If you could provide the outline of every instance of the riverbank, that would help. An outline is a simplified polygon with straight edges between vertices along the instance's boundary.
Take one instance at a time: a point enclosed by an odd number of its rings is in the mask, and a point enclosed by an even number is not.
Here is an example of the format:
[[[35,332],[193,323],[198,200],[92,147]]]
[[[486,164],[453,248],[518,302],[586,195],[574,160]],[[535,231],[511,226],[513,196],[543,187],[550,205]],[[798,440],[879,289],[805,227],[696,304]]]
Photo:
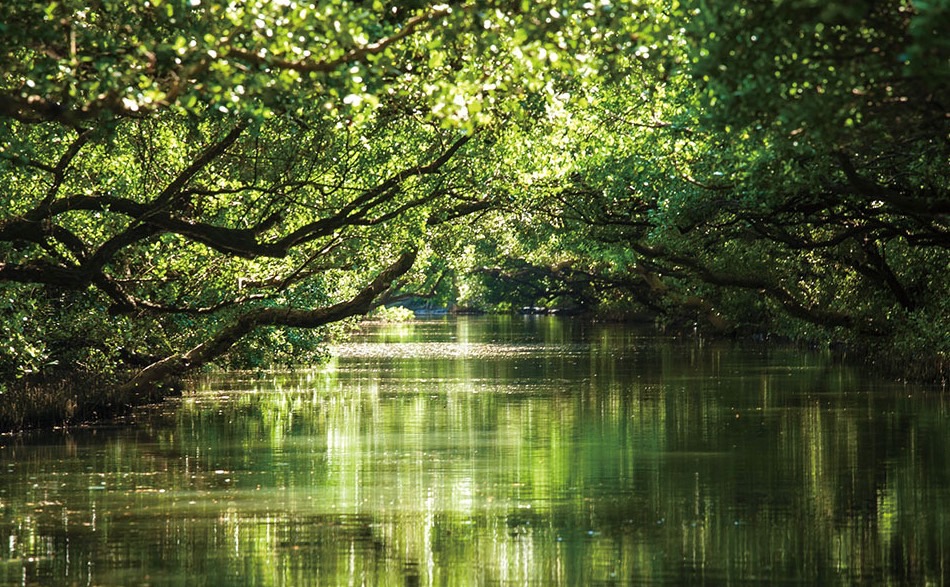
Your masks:
[[[156,402],[181,392],[179,386],[145,396],[121,393],[117,377],[87,372],[73,372],[40,378],[18,380],[5,387],[0,395],[0,433],[8,433],[40,428],[45,429],[86,424],[120,417],[129,413],[133,408]]]

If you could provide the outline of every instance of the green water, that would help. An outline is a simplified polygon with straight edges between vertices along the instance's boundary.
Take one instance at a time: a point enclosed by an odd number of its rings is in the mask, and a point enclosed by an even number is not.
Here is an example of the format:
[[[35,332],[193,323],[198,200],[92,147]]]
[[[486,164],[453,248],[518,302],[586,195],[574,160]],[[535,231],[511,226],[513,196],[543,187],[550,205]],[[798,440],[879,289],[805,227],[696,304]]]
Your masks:
[[[888,383],[807,352],[664,339],[632,328],[559,319],[510,317],[444,320],[375,327],[337,351],[337,358],[324,368],[294,373],[210,376],[184,398],[138,412],[134,424],[0,438],[0,585],[566,585],[811,583],[816,584],[945,584],[950,576],[950,400],[934,390]]]

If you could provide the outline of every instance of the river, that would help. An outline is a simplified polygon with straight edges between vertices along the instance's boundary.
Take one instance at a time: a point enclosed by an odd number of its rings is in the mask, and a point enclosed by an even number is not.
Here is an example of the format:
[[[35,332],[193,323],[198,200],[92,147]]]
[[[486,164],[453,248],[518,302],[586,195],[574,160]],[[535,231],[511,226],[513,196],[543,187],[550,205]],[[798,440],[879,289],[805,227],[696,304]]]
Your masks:
[[[0,437],[0,585],[576,585],[798,583],[823,584],[945,584],[950,576],[950,400],[937,390],[874,379],[863,369],[839,365],[828,356],[789,349],[665,337],[633,327],[548,317],[465,317],[368,326],[323,366],[282,373],[209,375],[183,397],[138,411],[131,423]]]

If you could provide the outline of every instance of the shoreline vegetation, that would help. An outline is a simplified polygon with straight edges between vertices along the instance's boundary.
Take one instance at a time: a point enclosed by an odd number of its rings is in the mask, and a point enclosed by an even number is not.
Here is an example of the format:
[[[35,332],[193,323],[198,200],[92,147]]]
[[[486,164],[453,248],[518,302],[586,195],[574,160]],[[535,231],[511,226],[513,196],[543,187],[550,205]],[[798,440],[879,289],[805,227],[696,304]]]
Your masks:
[[[34,378],[25,377],[15,382],[0,393],[0,434],[18,433],[31,430],[92,425],[118,420],[128,415],[134,410],[178,396],[189,388],[190,380],[186,378],[160,388],[156,387],[148,394],[131,393],[122,387],[122,377],[88,372],[64,370],[60,373]],[[938,354],[928,359],[918,357],[914,360],[840,344],[823,345],[784,337],[758,333],[724,335],[699,331],[694,327],[683,326],[666,328],[642,316],[598,315],[587,314],[578,316],[572,311],[553,312],[532,307],[532,311],[519,310],[518,315],[530,317],[568,315],[573,319],[595,322],[609,322],[653,326],[657,333],[670,334],[685,341],[695,338],[729,341],[739,344],[799,349],[803,352],[831,352],[834,361],[853,366],[865,366],[879,376],[909,383],[931,385],[946,390],[949,363],[947,357]],[[492,312],[468,310],[460,312],[445,310],[421,312],[422,318],[416,318],[416,312],[396,305],[390,308],[381,308],[364,318],[363,322],[401,323],[441,316],[492,315]]]
[[[117,420],[128,415],[134,410],[179,395],[187,383],[179,382],[178,386],[155,389],[149,395],[133,394],[123,391],[120,380],[116,377],[80,371],[71,372],[67,371],[35,378],[25,377],[11,384],[0,393],[0,434],[16,433],[36,430],[95,425]]]

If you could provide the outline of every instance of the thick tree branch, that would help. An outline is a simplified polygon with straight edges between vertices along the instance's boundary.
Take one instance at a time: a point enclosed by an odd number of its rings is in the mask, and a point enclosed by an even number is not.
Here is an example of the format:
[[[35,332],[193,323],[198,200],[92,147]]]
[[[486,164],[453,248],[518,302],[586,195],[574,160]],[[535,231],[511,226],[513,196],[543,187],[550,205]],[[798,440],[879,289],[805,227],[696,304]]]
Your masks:
[[[133,243],[163,232],[176,233],[190,240],[201,243],[221,253],[247,258],[285,256],[291,248],[327,236],[348,225],[379,224],[409,209],[427,203],[443,192],[438,190],[402,205],[395,210],[373,219],[365,219],[372,210],[395,197],[402,182],[409,178],[437,173],[469,140],[468,136],[459,138],[436,159],[425,165],[408,168],[394,174],[378,185],[363,192],[332,215],[307,224],[281,238],[268,242],[259,242],[258,236],[280,220],[280,214],[273,214],[254,227],[242,229],[224,227],[181,219],[174,216],[175,201],[180,197],[189,180],[236,141],[247,125],[243,123],[236,127],[223,139],[207,149],[172,181],[151,203],[143,204],[128,199],[108,196],[69,196],[36,208],[19,217],[0,225],[0,241],[20,240],[41,243],[45,240],[43,226],[56,216],[69,211],[86,210],[123,214],[135,221],[127,229],[108,240],[84,263],[84,271],[96,271],[105,266],[119,250]]]
[[[117,92],[113,91],[75,108],[38,95],[21,96],[18,92],[0,92],[0,116],[10,118],[25,123],[56,122],[72,128],[79,129],[90,120],[96,119],[103,113],[107,111],[115,113],[123,117],[136,117],[144,114],[126,108]]]
[[[331,306],[311,310],[294,308],[260,308],[252,309],[239,316],[229,325],[203,343],[185,352],[173,354],[150,365],[138,373],[123,385],[123,391],[138,394],[146,394],[154,386],[195,369],[223,355],[243,337],[261,327],[274,326],[301,328],[315,328],[368,312],[379,303],[379,299],[391,286],[396,279],[410,270],[416,258],[416,251],[411,251],[403,254],[392,264],[378,274],[374,280],[356,295],[350,299]]]
[[[658,248],[634,242],[629,245],[638,253],[649,259],[667,262],[685,268],[688,273],[701,281],[714,286],[757,291],[781,305],[787,313],[794,317],[826,327],[837,327],[852,328],[867,334],[881,334],[881,328],[877,325],[858,319],[853,315],[813,306],[806,306],[784,288],[770,281],[754,275],[735,275],[714,271],[700,262],[698,258],[673,254]]]

